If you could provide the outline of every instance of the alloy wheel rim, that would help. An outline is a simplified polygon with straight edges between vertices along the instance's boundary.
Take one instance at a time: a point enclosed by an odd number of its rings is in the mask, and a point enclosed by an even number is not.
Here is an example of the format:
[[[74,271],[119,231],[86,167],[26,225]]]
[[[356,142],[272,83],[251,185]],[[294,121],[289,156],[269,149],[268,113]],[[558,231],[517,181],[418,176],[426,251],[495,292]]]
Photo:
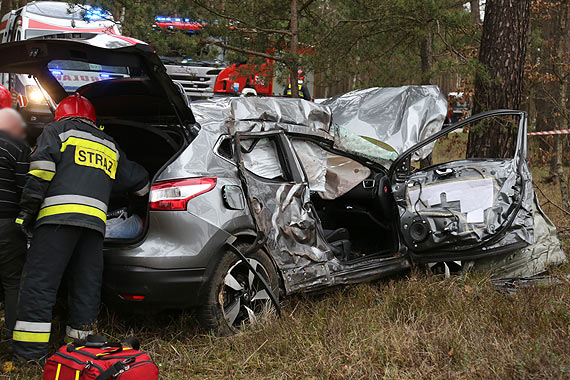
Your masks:
[[[253,324],[257,322],[266,315],[272,312],[273,308],[269,295],[259,280],[243,261],[239,260],[233,266],[229,268],[225,276],[219,295],[219,301],[224,318],[231,328],[237,329],[244,324]],[[269,283],[269,278],[268,271],[259,261],[249,258],[247,260],[255,270]]]

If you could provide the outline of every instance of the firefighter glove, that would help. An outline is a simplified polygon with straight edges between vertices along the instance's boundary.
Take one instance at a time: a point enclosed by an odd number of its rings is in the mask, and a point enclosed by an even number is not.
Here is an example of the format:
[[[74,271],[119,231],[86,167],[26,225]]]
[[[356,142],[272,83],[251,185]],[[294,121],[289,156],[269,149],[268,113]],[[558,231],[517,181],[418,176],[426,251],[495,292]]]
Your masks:
[[[34,220],[34,216],[31,214],[25,211],[21,211],[15,221],[15,222],[20,228],[25,235],[29,237],[31,236],[31,228]]]

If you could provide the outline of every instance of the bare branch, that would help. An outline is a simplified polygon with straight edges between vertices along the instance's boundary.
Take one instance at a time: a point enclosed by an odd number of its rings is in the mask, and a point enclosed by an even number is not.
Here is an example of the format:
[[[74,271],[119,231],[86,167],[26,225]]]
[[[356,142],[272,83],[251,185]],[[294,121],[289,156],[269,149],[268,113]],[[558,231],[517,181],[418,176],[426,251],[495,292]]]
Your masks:
[[[551,200],[538,185],[534,180],[533,182],[534,186],[548,202],[561,211],[567,215],[569,215],[570,217],[570,212]]]
[[[281,57],[253,50],[238,47],[230,45],[217,41],[208,40],[203,38],[199,40],[204,43],[209,45],[213,45],[221,47],[225,49],[234,51],[250,55],[252,55],[268,59],[281,62],[285,62],[285,59]]]
[[[313,3],[317,0],[307,0],[300,8],[298,11],[299,15],[301,13]]]
[[[436,20],[436,22],[437,28],[436,33],[440,39],[444,44],[448,50],[455,54],[461,59],[466,62],[470,61],[469,60],[469,59],[457,50],[447,42],[447,41],[441,33],[440,28],[439,20]]]

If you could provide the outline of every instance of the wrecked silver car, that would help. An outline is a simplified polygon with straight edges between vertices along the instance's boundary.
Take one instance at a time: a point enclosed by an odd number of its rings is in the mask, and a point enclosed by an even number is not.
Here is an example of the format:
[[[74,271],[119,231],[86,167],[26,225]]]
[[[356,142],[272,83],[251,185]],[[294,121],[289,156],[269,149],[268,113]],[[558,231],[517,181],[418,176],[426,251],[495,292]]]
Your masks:
[[[96,108],[99,123],[123,148],[128,157],[144,166],[153,177],[149,198],[140,204],[118,193],[111,197],[109,219],[119,210],[124,217],[137,215],[142,226],[137,236],[108,235],[105,242],[105,269],[104,292],[107,302],[148,309],[197,307],[202,326],[222,334],[230,333],[272,309],[272,298],[376,279],[406,270],[415,264],[454,263],[464,269],[481,269],[502,277],[526,276],[544,271],[547,266],[565,261],[554,227],[537,205],[526,160],[526,113],[501,110],[478,115],[441,130],[448,106],[436,86],[414,86],[356,91],[329,100],[321,105],[297,99],[257,98],[230,98],[194,103],[189,108],[183,95],[166,75],[165,68],[151,48],[136,41],[112,40],[102,44],[102,36],[85,34],[78,40],[56,37],[0,45],[0,72],[32,74],[56,103],[68,94],[52,71],[59,66],[79,64],[123,70],[129,78],[106,78],[78,89]],[[465,152],[458,148],[467,139],[468,127],[479,123],[487,128],[510,126],[519,130],[517,148],[509,158],[465,159]]]
[[[123,294],[139,294],[140,301],[166,305],[197,304],[203,325],[220,333],[232,332],[244,322],[256,320],[270,305],[268,294],[250,270],[251,266],[270,283],[275,294],[286,295],[376,279],[405,270],[414,264],[459,263],[462,268],[486,270],[505,277],[535,274],[566,260],[554,227],[537,204],[526,162],[526,113],[518,111],[495,111],[478,115],[441,130],[446,105],[434,87],[409,87],[397,89],[373,89],[348,94],[320,106],[302,100],[245,98],[194,103],[192,109],[201,129],[187,149],[158,175],[151,197],[160,198],[164,187],[173,186],[182,178],[214,178],[216,182],[197,196],[190,190],[186,212],[166,216],[164,211],[151,212],[151,232],[139,248],[108,251],[108,271],[117,299]],[[509,123],[519,129],[517,149],[509,159],[466,159],[458,154],[437,154],[440,140],[447,149],[452,141],[464,139],[467,127],[480,122],[492,128],[492,122]],[[377,114],[381,103],[394,105],[388,119]],[[250,267],[231,252],[233,246],[246,253]],[[179,266],[175,268],[149,267],[152,262]],[[370,127],[368,131],[358,130],[364,120]],[[182,273],[194,273],[183,278]]]
[[[405,87],[397,89],[370,89],[344,95],[321,105],[294,99],[251,98],[225,99],[194,103],[191,107],[201,130],[191,143],[157,175],[150,196],[149,231],[136,247],[117,247],[107,250],[107,292],[113,300],[157,307],[197,306],[201,324],[222,334],[230,333],[271,309],[270,295],[251,270],[263,277],[277,296],[324,289],[336,285],[373,280],[406,270],[415,264],[454,263],[465,269],[481,269],[508,277],[541,273],[549,265],[566,261],[554,228],[537,204],[526,162],[526,134],[527,118],[525,112],[500,110],[478,115],[441,130],[447,106],[436,87]],[[469,159],[440,152],[454,140],[466,140],[467,127],[478,122],[492,128],[494,123],[507,123],[519,129],[517,150],[508,159]],[[169,210],[169,202],[185,201],[183,209]],[[247,263],[234,254],[235,248],[247,256]]]

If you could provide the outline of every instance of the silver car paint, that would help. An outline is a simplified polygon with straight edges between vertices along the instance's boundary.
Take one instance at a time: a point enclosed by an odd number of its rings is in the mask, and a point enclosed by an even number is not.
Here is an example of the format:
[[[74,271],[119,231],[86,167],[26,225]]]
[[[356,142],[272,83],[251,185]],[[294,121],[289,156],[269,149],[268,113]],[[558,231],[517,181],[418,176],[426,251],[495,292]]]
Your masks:
[[[219,125],[221,115],[208,114],[208,118],[199,118],[203,113],[197,112],[199,107],[192,107],[202,127],[199,134],[183,152],[158,175],[155,181],[201,177],[217,177],[217,183],[214,189],[193,199],[189,202],[187,211],[150,211],[149,229],[147,235],[141,244],[135,247],[106,249],[105,258],[109,265],[128,265],[159,269],[206,268],[215,254],[219,253],[235,232],[242,231],[249,231],[254,234],[255,227],[247,209],[243,210],[230,210],[223,205],[222,190],[225,185],[242,185],[238,177],[236,165],[217,154],[214,148],[222,134],[219,128],[209,128],[212,124]],[[205,105],[210,110],[223,110],[219,103],[212,102]]]

